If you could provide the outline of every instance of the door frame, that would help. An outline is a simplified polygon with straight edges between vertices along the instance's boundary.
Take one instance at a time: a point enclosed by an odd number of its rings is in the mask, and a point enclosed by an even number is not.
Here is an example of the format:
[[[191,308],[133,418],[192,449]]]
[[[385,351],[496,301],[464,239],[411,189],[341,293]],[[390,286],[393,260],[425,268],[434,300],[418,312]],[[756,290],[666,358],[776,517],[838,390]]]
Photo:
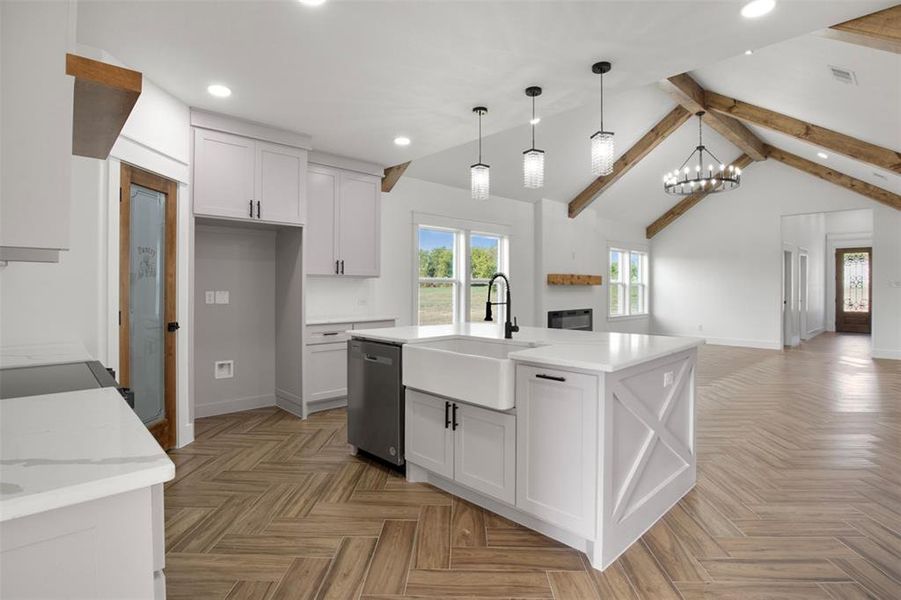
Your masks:
[[[796,279],[794,274],[795,250],[793,246],[785,244],[782,250],[782,286],[781,284],[782,292],[781,298],[782,310],[781,314],[782,348],[792,347],[793,338],[795,329],[794,324],[794,301],[795,295],[794,288]]]
[[[834,252],[835,268],[835,295],[834,299],[835,309],[834,323],[836,332],[859,333],[872,334],[873,306],[872,282],[873,270],[873,250],[872,246],[867,247],[859,246],[854,247],[837,247]],[[868,269],[868,332],[853,332],[839,329],[839,315],[843,312],[841,309],[843,297],[843,285],[839,285],[843,275],[842,263],[840,257],[846,253],[853,253],[856,252],[865,252],[869,254]]]
[[[810,339],[809,332],[809,275],[810,268],[809,263],[809,254],[807,250],[799,247],[798,252],[798,325],[799,335],[801,342]]]
[[[120,168],[119,247],[119,384],[130,388],[130,346],[129,342],[130,322],[128,307],[130,298],[130,190],[132,183],[166,195],[165,234],[165,262],[164,271],[165,291],[164,324],[177,322],[177,257],[178,183],[122,162]],[[164,449],[172,448],[175,444],[177,422],[177,389],[176,332],[164,331],[164,392],[165,418],[148,425],[148,429]]]

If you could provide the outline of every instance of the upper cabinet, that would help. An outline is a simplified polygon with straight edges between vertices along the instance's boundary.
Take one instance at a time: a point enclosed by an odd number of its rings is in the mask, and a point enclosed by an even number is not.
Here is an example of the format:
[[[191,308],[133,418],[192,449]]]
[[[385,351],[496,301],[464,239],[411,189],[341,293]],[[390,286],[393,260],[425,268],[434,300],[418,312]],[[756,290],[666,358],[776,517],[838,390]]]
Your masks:
[[[308,216],[306,232],[306,270],[308,274],[317,275],[376,277],[380,274],[380,206],[381,200],[380,177],[338,168],[310,164],[308,176]]]
[[[74,2],[0,2],[0,54],[2,58],[0,77],[0,121],[3,127],[0,142],[0,260],[58,261],[59,250],[69,249],[71,198],[73,95],[74,79],[66,74],[66,56],[69,46],[70,21],[74,19]]]
[[[307,151],[308,137],[273,129],[265,126],[203,111],[192,111],[191,122],[194,127],[193,202],[194,215],[288,225],[303,225],[306,220]]]

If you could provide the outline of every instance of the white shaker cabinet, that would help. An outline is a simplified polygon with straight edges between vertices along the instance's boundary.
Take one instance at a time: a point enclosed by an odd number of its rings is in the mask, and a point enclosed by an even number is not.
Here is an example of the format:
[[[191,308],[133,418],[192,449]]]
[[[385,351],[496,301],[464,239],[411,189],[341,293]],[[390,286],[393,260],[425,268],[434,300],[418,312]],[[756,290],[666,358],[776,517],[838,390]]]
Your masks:
[[[407,389],[405,395],[405,446],[404,451],[405,459],[446,478],[454,478],[454,433],[450,426],[451,401],[410,389]]]
[[[244,137],[221,132],[195,128],[194,136],[194,213],[203,215],[247,219],[254,219],[255,171],[255,151],[254,140]]]
[[[519,365],[516,377],[517,432],[516,453],[517,485],[516,506],[525,512],[562,528],[590,538],[594,536],[596,508],[598,376]]]
[[[477,491],[512,505],[515,501],[516,422],[514,415],[486,409],[407,388],[405,396],[405,445],[404,452],[406,461]]]
[[[264,141],[214,130],[194,128],[194,215],[291,225],[304,224],[307,150]]]
[[[308,172],[308,203],[306,252],[307,256],[306,269],[307,274],[314,275],[377,277],[380,273],[380,210],[381,196],[380,179],[375,176],[319,165],[310,165]]]

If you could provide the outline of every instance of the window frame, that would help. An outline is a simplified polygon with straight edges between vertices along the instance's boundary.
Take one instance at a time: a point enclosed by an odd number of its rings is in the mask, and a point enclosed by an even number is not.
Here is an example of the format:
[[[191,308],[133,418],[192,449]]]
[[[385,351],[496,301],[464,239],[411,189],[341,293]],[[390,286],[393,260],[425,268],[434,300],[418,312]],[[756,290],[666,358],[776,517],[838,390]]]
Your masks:
[[[453,325],[470,322],[471,310],[471,294],[470,289],[473,283],[489,283],[487,279],[474,279],[471,275],[471,239],[473,235],[499,238],[498,270],[509,275],[509,249],[510,227],[502,224],[479,222],[414,212],[412,229],[413,249],[412,324],[419,325],[419,289],[421,283],[453,283]],[[452,232],[454,236],[454,277],[450,279],[421,277],[419,273],[419,232],[421,228]],[[496,307],[495,321],[505,318],[504,307]]]
[[[650,287],[650,252],[648,247],[644,245],[614,243],[607,245],[607,274],[608,282],[607,305],[607,321],[618,321],[633,320],[649,318],[651,312],[649,291]],[[623,291],[622,298],[624,314],[611,314],[612,304],[610,300],[610,286],[622,286]],[[619,252],[622,258],[620,263],[627,265],[627,270],[620,269],[621,282],[614,282],[610,277],[613,260],[612,255],[614,251]],[[631,259],[633,254],[641,256],[640,277],[638,283],[632,284],[631,279]],[[631,294],[634,287],[638,287],[644,311],[633,313],[631,309]]]

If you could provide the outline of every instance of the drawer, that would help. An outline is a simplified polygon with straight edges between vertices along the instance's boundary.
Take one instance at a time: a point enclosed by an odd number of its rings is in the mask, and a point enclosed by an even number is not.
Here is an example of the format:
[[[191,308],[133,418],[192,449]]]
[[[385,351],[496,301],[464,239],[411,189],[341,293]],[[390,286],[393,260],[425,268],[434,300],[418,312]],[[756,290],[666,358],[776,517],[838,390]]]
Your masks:
[[[379,320],[381,321],[376,321],[356,322],[352,325],[354,330],[368,329],[385,328],[395,327],[395,320]]]
[[[336,324],[312,325],[306,327],[306,332],[305,345],[341,342],[345,342],[351,337],[346,332],[352,328],[352,323],[340,323]]]

